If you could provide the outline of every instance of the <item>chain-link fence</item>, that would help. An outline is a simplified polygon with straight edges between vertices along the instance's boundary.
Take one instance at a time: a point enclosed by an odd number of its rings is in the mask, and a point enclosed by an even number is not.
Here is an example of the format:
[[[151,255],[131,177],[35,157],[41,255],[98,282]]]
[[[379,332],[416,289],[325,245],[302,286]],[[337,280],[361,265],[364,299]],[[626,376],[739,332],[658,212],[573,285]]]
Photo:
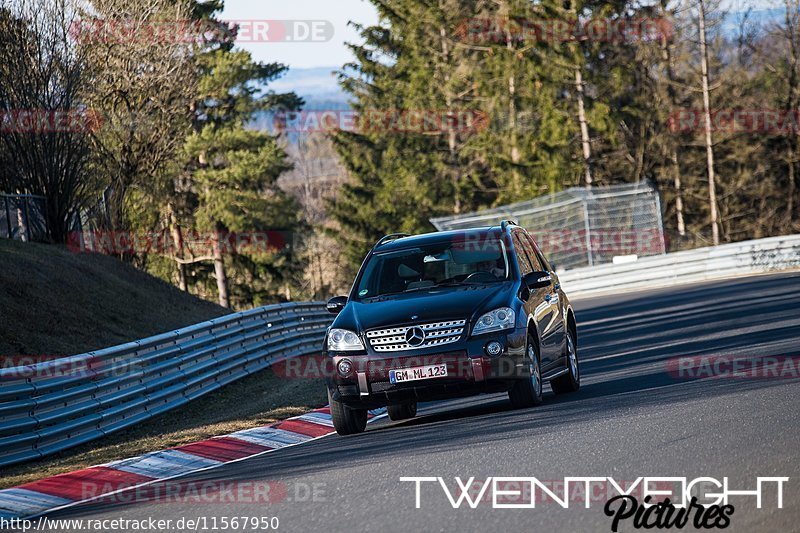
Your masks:
[[[531,233],[550,260],[561,270],[612,262],[615,256],[646,256],[666,253],[659,196],[653,188],[644,182],[637,184],[618,185],[600,188],[572,188],[526,201],[483,211],[433,219],[431,221],[438,230],[460,229],[497,224],[500,219],[514,219]]]
[[[48,234],[46,211],[46,201],[44,197],[33,195],[22,195],[0,194],[0,238],[8,238],[17,240],[41,242],[47,240]]]

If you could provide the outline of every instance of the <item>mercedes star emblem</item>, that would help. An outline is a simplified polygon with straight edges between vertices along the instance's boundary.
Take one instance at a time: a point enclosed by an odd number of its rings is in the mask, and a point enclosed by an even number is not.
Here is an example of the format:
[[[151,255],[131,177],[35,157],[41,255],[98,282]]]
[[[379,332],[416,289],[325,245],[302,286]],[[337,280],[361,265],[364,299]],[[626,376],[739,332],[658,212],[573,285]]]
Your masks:
[[[420,346],[425,339],[425,334],[423,330],[419,327],[412,327],[407,330],[405,335],[406,341],[410,346]]]

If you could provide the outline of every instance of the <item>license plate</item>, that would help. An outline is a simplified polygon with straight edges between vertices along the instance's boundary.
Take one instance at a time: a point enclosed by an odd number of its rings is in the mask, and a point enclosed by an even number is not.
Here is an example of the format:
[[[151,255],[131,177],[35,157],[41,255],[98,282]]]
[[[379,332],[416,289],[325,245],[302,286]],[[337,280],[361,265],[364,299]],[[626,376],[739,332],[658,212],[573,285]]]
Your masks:
[[[447,369],[446,364],[431,365],[406,368],[407,369],[390,370],[389,373],[390,382],[394,384],[404,382],[443,377],[447,377]]]

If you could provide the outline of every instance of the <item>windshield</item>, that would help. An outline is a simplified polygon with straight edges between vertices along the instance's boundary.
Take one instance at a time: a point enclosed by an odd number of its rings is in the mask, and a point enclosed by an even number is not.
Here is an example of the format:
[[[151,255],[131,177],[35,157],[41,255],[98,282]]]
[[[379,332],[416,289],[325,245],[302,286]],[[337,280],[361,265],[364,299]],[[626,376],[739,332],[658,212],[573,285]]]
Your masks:
[[[422,290],[439,286],[497,283],[507,280],[509,276],[509,269],[504,249],[499,239],[483,240],[480,246],[469,246],[463,242],[453,242],[435,243],[417,247],[376,254],[370,259],[360,279],[355,295],[356,299],[365,299],[383,295]]]

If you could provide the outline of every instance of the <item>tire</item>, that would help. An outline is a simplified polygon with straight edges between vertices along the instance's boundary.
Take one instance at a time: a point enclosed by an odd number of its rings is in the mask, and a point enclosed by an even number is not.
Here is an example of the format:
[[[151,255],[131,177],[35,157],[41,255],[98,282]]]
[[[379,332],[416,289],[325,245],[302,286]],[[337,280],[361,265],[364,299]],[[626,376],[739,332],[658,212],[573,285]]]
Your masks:
[[[412,401],[408,403],[396,405],[389,405],[387,408],[389,418],[393,421],[397,421],[409,419],[415,417],[417,412],[417,401]]]
[[[542,402],[542,383],[540,363],[539,357],[536,350],[536,345],[532,337],[528,335],[526,343],[526,359],[530,367],[530,377],[518,380],[516,382],[508,392],[510,400],[514,408],[527,408],[535,406]]]
[[[568,328],[566,341],[567,355],[567,359],[566,363],[569,370],[567,373],[554,379],[550,382],[552,390],[556,394],[563,394],[578,391],[580,387],[580,373],[579,364],[577,356],[577,347],[574,341],[574,333]]]
[[[358,409],[352,408],[339,401],[333,400],[329,390],[328,394],[330,409],[334,426],[339,435],[349,435],[361,433],[365,430],[368,416],[366,409]]]

